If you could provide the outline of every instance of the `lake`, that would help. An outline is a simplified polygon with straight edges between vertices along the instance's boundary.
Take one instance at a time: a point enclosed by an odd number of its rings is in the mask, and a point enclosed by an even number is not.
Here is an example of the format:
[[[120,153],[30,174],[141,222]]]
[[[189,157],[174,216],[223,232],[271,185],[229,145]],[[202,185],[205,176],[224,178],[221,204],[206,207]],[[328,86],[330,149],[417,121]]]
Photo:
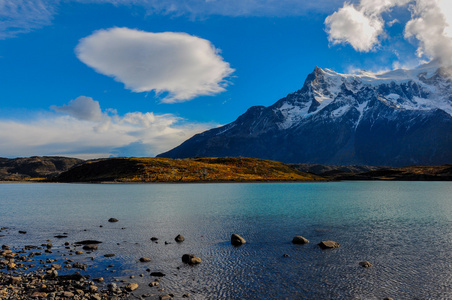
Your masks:
[[[67,253],[63,243],[91,239],[103,241],[98,250],[88,254],[69,256],[74,260],[89,264],[88,270],[81,273],[112,280],[116,278],[141,284],[136,294],[159,293],[146,285],[154,279],[148,273],[158,271],[167,275],[161,279],[161,286],[179,298],[185,293],[191,293],[190,299],[382,299],[386,297],[397,299],[452,299],[452,182],[332,182],[325,183],[155,184],[86,184],[6,183],[0,184],[0,227],[7,226],[10,230],[3,231],[0,243],[12,246],[39,245],[49,240],[54,244],[52,257],[62,260]],[[183,265],[181,255],[191,253],[202,258],[202,264],[195,266]],[[316,245],[323,240],[332,240],[341,244],[340,249],[322,250]],[[241,234],[248,242],[240,247],[233,247],[230,243],[231,233]],[[311,242],[305,245],[295,245],[290,242],[295,235],[302,235]],[[370,268],[363,268],[358,264],[366,259],[374,265]],[[183,243],[175,243],[174,238],[181,233],[186,239]],[[153,260],[147,263],[137,263],[143,255]],[[58,239],[53,236],[67,233],[68,238]],[[110,217],[118,218],[119,222],[108,223]],[[104,258],[105,253],[115,253],[114,257]],[[151,241],[150,237],[158,237],[157,243]],[[18,230],[25,230],[27,234],[19,234]]]

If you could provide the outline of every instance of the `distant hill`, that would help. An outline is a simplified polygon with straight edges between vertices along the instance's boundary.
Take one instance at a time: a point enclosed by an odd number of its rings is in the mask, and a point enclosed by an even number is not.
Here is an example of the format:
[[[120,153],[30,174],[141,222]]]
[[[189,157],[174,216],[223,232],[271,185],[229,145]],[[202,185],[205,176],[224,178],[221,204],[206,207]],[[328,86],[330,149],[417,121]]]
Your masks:
[[[304,173],[279,162],[250,158],[229,158],[203,158],[181,159],[155,158],[113,158],[87,162],[57,176],[53,181],[62,182],[225,182],[270,181],[325,181],[325,179],[317,175]]]
[[[14,181],[36,179],[36,178],[47,179],[54,177],[76,165],[83,163],[85,161],[77,158],[38,156],[32,156],[34,157],[16,158],[12,159],[6,158],[0,158],[0,180]]]

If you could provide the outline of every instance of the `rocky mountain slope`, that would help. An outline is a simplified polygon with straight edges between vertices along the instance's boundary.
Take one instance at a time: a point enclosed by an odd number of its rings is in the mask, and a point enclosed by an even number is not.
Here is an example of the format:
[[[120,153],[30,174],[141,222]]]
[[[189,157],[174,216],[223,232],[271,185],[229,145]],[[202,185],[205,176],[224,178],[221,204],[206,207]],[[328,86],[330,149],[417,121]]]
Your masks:
[[[84,160],[74,158],[62,157],[46,157],[32,156],[34,157],[13,158],[15,159],[4,158],[0,158],[0,180],[26,180],[38,178],[51,178],[67,170],[76,165],[84,162]]]
[[[257,157],[291,163],[350,165],[399,166],[417,164],[435,165],[452,162],[452,82],[447,72],[433,62],[413,70],[396,70],[379,74],[368,72],[352,75],[340,74],[328,69],[316,68],[307,78],[302,88],[268,107],[254,106],[232,123],[196,135],[179,146],[158,156],[164,157],[179,158],[206,156],[217,157],[234,156]]]

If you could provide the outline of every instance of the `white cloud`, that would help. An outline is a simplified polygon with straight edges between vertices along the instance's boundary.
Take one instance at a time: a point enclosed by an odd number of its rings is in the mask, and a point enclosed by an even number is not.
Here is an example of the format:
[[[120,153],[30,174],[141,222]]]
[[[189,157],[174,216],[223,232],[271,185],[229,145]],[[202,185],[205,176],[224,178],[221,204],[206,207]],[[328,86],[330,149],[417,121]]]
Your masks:
[[[405,37],[408,38],[415,37],[419,42],[419,46],[417,52],[419,57],[425,56],[439,60],[441,64],[449,67],[452,66],[452,38],[448,33],[450,28],[448,21],[450,18],[451,11],[443,11],[442,9],[450,6],[450,2],[446,5],[440,5],[441,1],[435,0],[418,0],[412,7],[412,14],[413,18],[406,24],[405,31]]]
[[[102,120],[102,114],[99,102],[94,100],[90,97],[80,96],[75,99],[70,101],[69,104],[60,107],[56,106],[50,106],[55,111],[65,113],[74,117],[81,120],[98,121]]]
[[[327,27],[328,39],[333,45],[340,44],[349,43],[355,50],[367,52],[371,50],[378,42],[378,38],[383,31],[383,21],[377,16],[367,15],[364,10],[360,10],[349,4],[345,4],[343,8],[326,18],[325,23]]]
[[[41,0],[36,0],[32,1],[28,0],[0,0],[0,39],[4,39],[13,37],[20,33],[25,33],[37,28],[41,28],[42,26],[49,25],[55,12],[56,5],[59,1]]]
[[[351,45],[355,50],[367,52],[374,49],[380,43],[379,38],[385,33],[384,29],[385,21],[381,15],[397,6],[405,6],[411,13],[411,19],[406,23],[405,30],[405,38],[413,40],[418,43],[418,48],[417,53],[421,61],[426,58],[438,60],[443,65],[448,66],[452,66],[452,4],[450,0],[361,0],[357,6],[347,3],[339,10],[326,18],[325,23],[327,28],[328,38],[332,44],[347,43]],[[392,26],[397,20],[386,20],[388,26]]]
[[[225,82],[224,78],[230,75],[234,70],[222,58],[215,47],[207,40],[183,33],[168,32],[158,33],[147,32],[125,28],[113,28],[105,30],[100,30],[81,40],[76,49],[77,57],[86,64],[102,74],[114,77],[116,81],[124,83],[127,88],[135,92],[155,91],[157,93],[168,92],[169,94],[162,102],[179,102],[186,101],[201,95],[212,95],[224,91]]]
[[[4,156],[10,157],[40,155],[58,155],[85,158],[93,158],[115,156],[153,156],[168,150],[178,145],[195,134],[213,127],[214,124],[187,123],[180,118],[171,114],[161,114],[134,112],[128,113],[124,116],[108,114],[103,111],[101,119],[92,120],[82,119],[74,116],[71,110],[69,115],[50,113],[43,115],[38,115],[34,118],[22,121],[4,119],[0,119],[0,152]]]
[[[331,12],[342,3],[342,0],[323,0],[311,1],[289,0],[197,0],[80,0],[0,0],[0,39],[11,38],[21,33],[25,33],[51,24],[54,15],[69,2],[75,2],[87,4],[93,3],[102,4],[112,4],[118,6],[134,6],[144,8],[148,14],[160,14],[176,16],[186,15],[190,17],[198,18],[202,18],[214,15],[230,16],[234,17],[241,16],[268,16],[272,17],[299,16],[305,15],[310,12]]]

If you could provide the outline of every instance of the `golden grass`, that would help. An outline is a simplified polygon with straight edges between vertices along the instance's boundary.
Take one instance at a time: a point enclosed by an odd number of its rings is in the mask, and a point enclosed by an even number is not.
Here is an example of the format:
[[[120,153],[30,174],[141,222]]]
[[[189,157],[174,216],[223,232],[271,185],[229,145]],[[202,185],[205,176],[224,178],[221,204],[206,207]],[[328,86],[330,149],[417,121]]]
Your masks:
[[[95,161],[77,167],[59,176],[59,180],[66,181],[105,181],[128,182],[245,182],[268,181],[323,181],[323,178],[315,175],[300,172],[282,163],[273,161],[251,158],[204,158],[182,159],[156,158],[115,158],[111,159]]]

